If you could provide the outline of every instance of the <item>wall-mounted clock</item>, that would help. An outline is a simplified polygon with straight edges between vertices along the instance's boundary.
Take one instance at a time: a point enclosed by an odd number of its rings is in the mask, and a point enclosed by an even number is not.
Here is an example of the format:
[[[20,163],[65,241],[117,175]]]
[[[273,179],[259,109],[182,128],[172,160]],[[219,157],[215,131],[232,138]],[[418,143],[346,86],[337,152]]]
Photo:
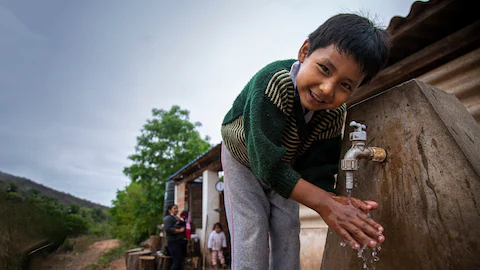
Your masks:
[[[215,187],[218,192],[222,192],[224,189],[224,182],[222,181],[218,181],[215,185]]]

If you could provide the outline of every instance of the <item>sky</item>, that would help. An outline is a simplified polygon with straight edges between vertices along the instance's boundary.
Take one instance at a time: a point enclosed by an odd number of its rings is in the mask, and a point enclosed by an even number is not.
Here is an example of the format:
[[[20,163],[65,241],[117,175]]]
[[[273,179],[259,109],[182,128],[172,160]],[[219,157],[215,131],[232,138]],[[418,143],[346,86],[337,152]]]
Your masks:
[[[0,0],[0,171],[27,178],[41,184],[108,207],[119,191],[131,182],[121,171],[132,163],[126,158],[132,154],[142,127],[151,116],[152,108],[169,110],[173,104],[190,111],[190,120],[203,123],[198,130],[203,137],[209,135],[211,145],[221,142],[220,127],[223,118],[238,94],[254,73],[272,61],[296,57],[298,50],[307,36],[329,17],[338,13],[351,12],[366,14],[381,26],[386,27],[393,16],[407,16],[413,0],[362,0],[310,1],[258,0],[254,1],[186,0],[167,1],[87,0],[80,1],[66,0]]]

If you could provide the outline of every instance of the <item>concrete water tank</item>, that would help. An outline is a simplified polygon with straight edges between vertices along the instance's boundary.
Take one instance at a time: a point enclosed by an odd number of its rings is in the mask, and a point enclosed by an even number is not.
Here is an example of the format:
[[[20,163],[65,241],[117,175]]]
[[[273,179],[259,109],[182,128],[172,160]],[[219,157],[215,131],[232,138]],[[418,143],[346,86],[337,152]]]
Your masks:
[[[377,270],[414,269],[430,270],[445,269],[480,269],[480,128],[474,119],[454,96],[427,84],[413,80],[393,88],[348,110],[346,124],[353,120],[367,125],[367,146],[383,147],[387,152],[387,161],[382,163],[359,160],[359,169],[355,171],[356,185],[353,189],[352,196],[365,200],[373,200],[379,203],[379,209],[372,212],[372,217],[384,226],[386,239],[378,253],[379,261],[373,263],[372,249],[368,248],[361,255],[366,258],[366,267]],[[328,270],[351,269],[364,269],[363,261],[352,248],[340,246],[341,238],[329,228],[321,269]],[[337,184],[340,195],[345,195],[345,173],[340,171]],[[348,135],[350,131],[347,126],[342,147],[342,157],[351,146]]]

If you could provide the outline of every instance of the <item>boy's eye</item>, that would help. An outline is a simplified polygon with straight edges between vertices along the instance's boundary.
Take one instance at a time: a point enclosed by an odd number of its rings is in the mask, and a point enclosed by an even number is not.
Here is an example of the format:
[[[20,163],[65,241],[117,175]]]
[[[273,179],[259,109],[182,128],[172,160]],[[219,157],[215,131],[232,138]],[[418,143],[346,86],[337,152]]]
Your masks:
[[[319,64],[320,67],[323,71],[324,72],[328,75],[330,75],[330,73],[329,69],[325,66],[321,64]]]
[[[351,86],[350,85],[346,83],[342,83],[342,86],[347,89],[350,90],[351,90]]]

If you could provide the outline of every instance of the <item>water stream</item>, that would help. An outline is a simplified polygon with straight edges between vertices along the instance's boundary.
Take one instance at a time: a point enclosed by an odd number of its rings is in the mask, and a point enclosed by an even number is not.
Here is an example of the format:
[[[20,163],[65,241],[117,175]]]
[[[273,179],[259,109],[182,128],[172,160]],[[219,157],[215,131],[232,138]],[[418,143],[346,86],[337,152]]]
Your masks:
[[[361,261],[362,269],[373,270],[377,269],[376,268],[374,264],[380,260],[379,255],[380,250],[381,252],[381,248],[380,244],[377,244],[377,246],[373,248],[371,248],[366,245],[362,246],[357,252],[357,257],[361,259]],[[348,197],[351,197],[352,191],[352,189],[348,189],[347,188],[346,193]],[[343,241],[339,243],[341,247],[346,247],[347,245],[347,241]],[[354,183],[355,183],[354,187],[358,187],[358,183],[356,179],[355,179]],[[367,211],[367,216],[371,216],[372,215],[368,212]]]

